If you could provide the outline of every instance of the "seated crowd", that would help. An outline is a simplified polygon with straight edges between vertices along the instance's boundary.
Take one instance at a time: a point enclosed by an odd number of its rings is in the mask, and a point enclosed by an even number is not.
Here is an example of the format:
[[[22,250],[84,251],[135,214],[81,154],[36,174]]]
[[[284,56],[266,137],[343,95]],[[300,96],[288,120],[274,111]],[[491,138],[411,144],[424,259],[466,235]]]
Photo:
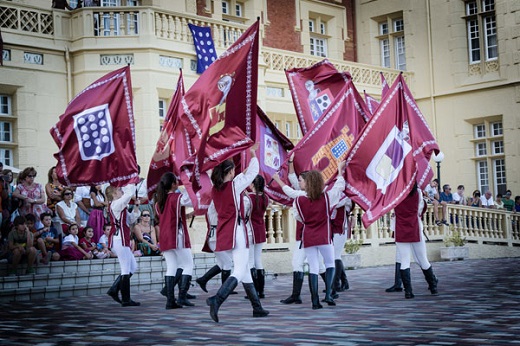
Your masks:
[[[85,186],[74,188],[64,186],[59,183],[54,166],[48,171],[48,183],[44,186],[34,181],[37,173],[33,167],[28,167],[19,173],[17,181],[13,185],[13,172],[3,169],[3,165],[0,161],[0,170],[2,174],[2,184],[0,184],[0,219],[2,240],[0,251],[0,259],[9,263],[8,275],[17,275],[19,264],[23,261],[27,263],[26,274],[35,274],[34,265],[46,265],[51,261],[103,259],[117,256],[108,247],[108,239],[111,228],[106,209],[108,205],[104,193],[105,186]],[[153,210],[146,196],[146,181],[142,179],[138,185],[135,199],[139,198],[140,205],[135,207],[141,209],[141,217],[132,227],[133,240],[132,244],[135,256],[152,256],[161,254],[153,221]]]

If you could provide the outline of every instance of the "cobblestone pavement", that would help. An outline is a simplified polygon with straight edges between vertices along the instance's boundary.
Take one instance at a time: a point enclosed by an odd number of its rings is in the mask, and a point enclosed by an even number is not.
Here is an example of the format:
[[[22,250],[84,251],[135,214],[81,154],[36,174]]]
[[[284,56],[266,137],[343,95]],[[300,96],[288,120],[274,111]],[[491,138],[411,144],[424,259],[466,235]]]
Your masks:
[[[322,310],[312,310],[306,279],[304,285],[301,305],[283,305],[278,302],[291,292],[292,276],[281,275],[266,282],[266,298],[262,300],[263,306],[271,312],[267,318],[253,318],[251,307],[239,285],[239,294],[230,296],[219,311],[220,323],[215,323],[210,319],[205,299],[216,292],[218,285],[207,285],[211,293],[205,293],[195,286],[189,291],[197,296],[195,307],[172,310],[164,310],[165,300],[158,292],[142,292],[134,294],[133,299],[142,302],[142,307],[120,307],[107,296],[95,297],[79,297],[55,300],[9,303],[0,304],[0,345],[90,345],[94,344],[113,345],[166,345],[179,344],[230,345],[247,344],[280,345],[497,345],[520,344],[520,259],[471,260],[432,263],[439,280],[439,296],[430,295],[422,273],[415,264],[411,270],[415,299],[406,300],[403,293],[385,293],[383,289],[393,283],[393,266],[388,266],[348,270],[350,290],[342,293],[335,307],[324,306]]]

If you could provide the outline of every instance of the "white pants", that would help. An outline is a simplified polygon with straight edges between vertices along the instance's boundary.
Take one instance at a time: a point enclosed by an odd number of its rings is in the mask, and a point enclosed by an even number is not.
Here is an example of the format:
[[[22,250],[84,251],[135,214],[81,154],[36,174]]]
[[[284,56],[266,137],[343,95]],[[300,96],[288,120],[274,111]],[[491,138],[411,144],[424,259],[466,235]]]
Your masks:
[[[320,260],[320,253],[323,258],[325,268],[335,268],[334,257],[334,248],[332,244],[325,244],[327,245],[322,245],[307,247],[304,249],[309,265],[309,274],[319,274]]]
[[[262,256],[262,251],[264,243],[254,244],[250,243],[249,252],[249,266],[250,268],[263,269]]]
[[[403,243],[405,242],[396,242],[396,261],[399,256],[402,270],[410,268],[411,257],[412,253],[418,263],[422,269],[427,270],[431,265],[427,258],[427,254],[425,241],[423,233],[421,231],[420,238],[420,242]]]
[[[178,268],[183,268],[183,275],[192,275],[194,266],[192,253],[190,248],[179,248],[177,249],[172,249],[163,251],[163,255],[165,259],[167,268],[165,276],[175,276],[176,272]]]
[[[334,256],[335,260],[341,260],[341,256],[343,252],[344,248],[347,238],[347,234],[345,233],[343,234],[334,234],[333,239],[334,252]]]
[[[240,284],[240,282],[247,283],[253,283],[248,263],[249,255],[249,249],[247,248],[245,234],[243,230],[239,229],[236,233],[235,244],[235,248],[229,251],[233,259],[234,268],[231,276],[235,277]]]
[[[305,250],[301,246],[301,241],[296,241],[293,250],[293,254],[292,263],[293,271],[298,272],[302,272],[304,271],[303,267],[305,262],[306,256]],[[320,260],[319,263],[319,273],[324,273],[326,270],[322,260]]]
[[[136,272],[138,268],[136,259],[132,252],[130,247],[123,246],[121,238],[117,239],[113,239],[113,243],[112,250],[117,256],[120,265],[121,275],[127,275],[132,274]]]
[[[229,251],[225,251],[215,252],[216,246],[216,238],[214,237],[209,239],[208,244],[209,248],[214,252],[217,263],[221,270],[231,270],[233,264],[233,260],[231,255]]]

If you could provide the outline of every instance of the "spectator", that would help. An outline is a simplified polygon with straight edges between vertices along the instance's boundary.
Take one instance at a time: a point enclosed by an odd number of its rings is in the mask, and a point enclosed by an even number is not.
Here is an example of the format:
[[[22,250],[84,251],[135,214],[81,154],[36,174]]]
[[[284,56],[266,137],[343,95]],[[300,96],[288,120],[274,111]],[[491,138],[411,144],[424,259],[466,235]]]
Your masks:
[[[100,238],[98,243],[98,247],[99,251],[101,251],[109,255],[107,256],[113,258],[117,257],[115,253],[111,251],[111,250],[108,245],[109,245],[109,238],[111,230],[111,225],[106,223],[103,227],[103,233],[104,233]]]
[[[142,213],[146,211],[150,212],[150,223],[153,224],[155,219],[154,216],[155,211],[152,203],[148,200],[148,196],[146,179],[141,177],[140,182],[136,184],[136,191],[132,199],[131,204],[135,204],[136,199],[139,199],[139,203],[138,207]],[[138,164],[138,173],[141,174],[141,169]]]
[[[90,192],[90,203],[92,207],[90,213],[87,224],[93,228],[93,241],[97,243],[99,239],[103,234],[103,227],[105,223],[104,210],[108,204],[103,193],[100,185],[96,185],[91,187]]]
[[[27,267],[26,274],[34,274],[35,272],[33,266],[36,258],[37,252],[33,245],[33,235],[26,226],[26,219],[22,216],[17,216],[13,222],[14,226],[8,236],[9,252],[11,267],[8,272],[10,276],[17,274],[18,266],[21,260],[25,258],[27,259]]]
[[[66,10],[64,9],[73,10],[73,8],[68,4],[67,0],[53,0],[52,3],[52,8]]]
[[[443,184],[443,193],[442,191],[439,197],[439,202],[441,206],[442,210],[442,219],[441,224],[448,225],[449,225],[446,219],[447,209],[447,205],[450,204],[454,204],[453,196],[451,192],[451,188],[449,184],[445,184],[444,186]]]
[[[473,197],[468,200],[468,205],[474,207],[482,207],[481,194],[479,190],[475,190],[473,193]]]
[[[93,240],[94,232],[93,228],[90,226],[86,226],[83,231],[83,237],[79,240],[80,245],[86,252],[90,252],[93,256],[93,257],[101,259],[108,257],[108,256],[109,255],[104,252],[98,250],[98,248],[97,243]]]
[[[496,207],[493,200],[491,191],[490,190],[486,190],[485,195],[480,197],[482,203],[482,207],[487,208],[493,209],[496,208]]]
[[[60,221],[64,234],[68,234],[68,229],[71,225],[75,224],[79,226],[81,221],[78,209],[78,205],[72,201],[73,195],[73,191],[69,188],[65,188],[62,192],[62,199],[56,206],[57,214],[59,215]]]
[[[41,227],[39,219],[41,214],[48,211],[46,204],[46,198],[44,190],[41,184],[34,182],[37,175],[36,170],[32,167],[27,167],[19,175],[20,182],[13,193],[13,196],[23,201],[23,205],[18,208],[21,216],[24,216],[28,214],[34,214],[38,221],[37,229]]]
[[[137,248],[142,252],[144,256],[149,256],[160,255],[159,247],[157,244],[157,238],[155,232],[155,228],[151,225],[150,221],[151,215],[148,210],[143,211],[139,220],[133,228],[133,232],[135,237],[137,241]]]
[[[442,222],[439,218],[438,214],[439,214],[438,210],[440,205],[439,201],[440,195],[439,197],[438,186],[439,182],[438,179],[434,179],[429,183],[431,184],[427,185],[423,193],[426,197],[429,204],[433,204],[435,224],[439,226],[443,223]],[[445,217],[445,210],[443,207],[443,213],[442,218],[444,221]]]
[[[60,239],[58,235],[58,231],[52,226],[52,219],[50,213],[42,213],[40,217],[43,227],[37,231],[36,236],[38,237],[36,242],[37,244],[37,249],[41,250],[42,256],[42,263],[47,264],[50,260],[57,261],[61,258],[58,252],[59,249]]]
[[[95,7],[100,6],[100,1],[98,0],[84,0],[83,2],[83,6],[86,7]]]
[[[515,203],[511,198],[512,193],[511,190],[507,190],[505,195],[504,196],[503,202],[505,210],[510,211],[514,211],[515,207]]]
[[[517,213],[515,212],[520,212],[520,196],[515,196],[515,207],[514,212]]]
[[[453,199],[455,204],[464,205],[466,205],[466,199],[464,195],[464,191],[465,191],[464,185],[460,185],[457,187],[457,191],[454,193],[453,194]]]
[[[79,231],[79,225],[74,223],[69,226],[68,230],[69,234],[63,239],[62,249],[60,250],[60,254],[61,258],[65,261],[70,260],[75,260],[90,259],[93,257],[92,253],[85,251],[79,244],[79,239],[78,235]]]
[[[91,210],[91,205],[90,186],[81,186],[76,188],[74,195],[74,201],[77,205],[79,209],[79,213],[81,221],[81,226],[85,226],[87,225]]]
[[[61,231],[61,225],[60,220],[55,208],[56,204],[62,200],[61,193],[65,187],[59,182],[55,166],[54,166],[49,169],[48,176],[48,181],[45,187],[47,198],[47,207],[49,208],[54,226],[57,230]]]
[[[501,195],[500,193],[496,195],[495,204],[496,208],[499,210],[505,210],[504,203],[502,199],[502,193]]]

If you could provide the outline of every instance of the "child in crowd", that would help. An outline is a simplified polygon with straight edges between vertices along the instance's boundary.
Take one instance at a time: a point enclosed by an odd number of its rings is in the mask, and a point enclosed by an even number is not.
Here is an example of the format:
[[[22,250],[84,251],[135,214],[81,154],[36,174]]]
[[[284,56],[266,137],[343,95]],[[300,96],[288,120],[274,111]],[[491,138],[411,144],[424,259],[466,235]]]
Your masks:
[[[504,210],[504,203],[502,199],[503,195],[499,193],[496,195],[495,204],[496,208],[499,210]]]
[[[9,275],[16,275],[19,263],[25,256],[27,259],[27,267],[26,274],[34,274],[35,272],[33,265],[36,259],[37,252],[33,244],[33,235],[26,226],[26,219],[22,216],[17,216],[13,222],[14,226],[8,236],[10,261],[12,265],[11,269],[9,271]]]
[[[42,213],[40,216],[41,223],[43,224],[43,228],[41,228],[34,234],[35,238],[35,245],[37,249],[41,251],[42,259],[42,264],[48,264],[49,260],[57,261],[61,258],[58,252],[60,240],[57,231],[52,225],[52,217],[50,213]]]
[[[107,254],[103,252],[99,252],[97,245],[97,243],[93,241],[94,231],[93,227],[89,226],[88,226],[84,228],[83,232],[83,236],[80,240],[80,245],[86,252],[90,252],[93,256],[93,257],[101,259],[108,257],[108,254]]]
[[[111,257],[112,258],[117,257],[115,253],[111,251],[111,250],[108,246],[108,241],[112,226],[110,224],[106,224],[103,226],[103,230],[104,234],[100,237],[98,244],[98,250],[108,255],[107,257]]]
[[[60,255],[63,260],[73,260],[90,259],[93,257],[92,253],[85,251],[79,244],[79,240],[78,236],[79,228],[77,224],[71,224],[68,231],[69,233],[63,240],[62,248],[60,252]]]

